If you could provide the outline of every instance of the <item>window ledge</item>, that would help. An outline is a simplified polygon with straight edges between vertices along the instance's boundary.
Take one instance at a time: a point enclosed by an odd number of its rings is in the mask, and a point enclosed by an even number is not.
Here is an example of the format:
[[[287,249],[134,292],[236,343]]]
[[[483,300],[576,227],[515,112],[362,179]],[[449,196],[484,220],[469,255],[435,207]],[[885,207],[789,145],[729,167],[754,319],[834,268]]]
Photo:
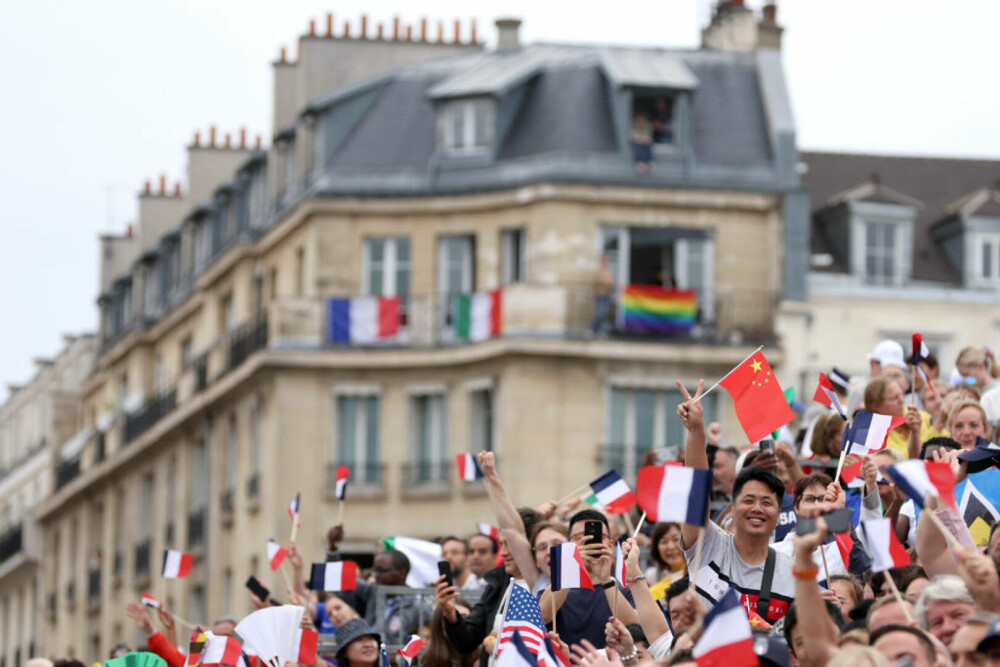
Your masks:
[[[407,499],[417,499],[446,498],[451,496],[451,490],[449,482],[445,481],[433,482],[419,483],[409,486],[403,487],[402,492],[402,498]]]
[[[370,484],[348,483],[347,496],[350,501],[381,501],[386,499],[387,493],[384,484]],[[328,488],[325,497],[328,502],[337,502],[336,488]]]
[[[488,493],[485,481],[482,483],[474,483],[462,482],[462,496],[468,498],[488,497]]]

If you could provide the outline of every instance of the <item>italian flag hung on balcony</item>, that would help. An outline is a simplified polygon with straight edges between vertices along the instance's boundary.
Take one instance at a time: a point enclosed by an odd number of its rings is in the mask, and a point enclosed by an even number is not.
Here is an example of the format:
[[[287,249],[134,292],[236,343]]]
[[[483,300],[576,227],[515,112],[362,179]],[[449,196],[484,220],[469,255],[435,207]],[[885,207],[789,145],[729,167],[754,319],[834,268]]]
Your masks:
[[[479,292],[468,295],[461,295],[457,297],[456,310],[455,334],[458,339],[476,342],[485,340],[499,335],[502,330],[502,290],[498,289],[490,292]]]
[[[329,299],[327,303],[327,343],[370,344],[392,338],[398,333],[400,325],[400,297],[376,297],[372,296],[347,299]]]

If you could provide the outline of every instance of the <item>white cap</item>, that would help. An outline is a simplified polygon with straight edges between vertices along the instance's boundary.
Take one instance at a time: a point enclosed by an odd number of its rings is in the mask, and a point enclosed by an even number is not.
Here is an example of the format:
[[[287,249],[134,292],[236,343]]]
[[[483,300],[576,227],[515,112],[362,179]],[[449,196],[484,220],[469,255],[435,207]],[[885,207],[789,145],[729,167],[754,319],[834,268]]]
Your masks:
[[[904,353],[902,345],[895,341],[891,340],[883,340],[878,343],[867,357],[869,361],[873,360],[879,362],[882,367],[889,366],[895,366],[904,370],[908,369],[904,357]]]

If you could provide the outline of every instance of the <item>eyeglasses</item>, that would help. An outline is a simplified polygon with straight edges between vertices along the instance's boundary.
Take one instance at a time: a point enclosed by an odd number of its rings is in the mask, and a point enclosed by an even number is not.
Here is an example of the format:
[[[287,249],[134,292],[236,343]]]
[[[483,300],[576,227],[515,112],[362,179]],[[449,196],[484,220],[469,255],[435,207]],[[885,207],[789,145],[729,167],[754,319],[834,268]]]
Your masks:
[[[547,552],[554,546],[558,546],[564,543],[564,541],[552,541],[554,542],[540,544],[536,545],[532,550],[536,553],[543,553]]]
[[[801,502],[809,504],[819,503],[824,501],[826,495],[803,495],[801,498]]]

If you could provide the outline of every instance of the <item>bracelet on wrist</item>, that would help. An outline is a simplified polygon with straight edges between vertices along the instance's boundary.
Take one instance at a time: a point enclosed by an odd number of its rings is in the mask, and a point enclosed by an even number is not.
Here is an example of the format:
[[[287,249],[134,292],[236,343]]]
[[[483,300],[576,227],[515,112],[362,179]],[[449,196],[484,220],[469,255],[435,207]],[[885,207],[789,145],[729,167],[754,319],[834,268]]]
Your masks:
[[[610,581],[596,584],[605,590],[612,589],[615,585],[614,579],[608,580]]]
[[[640,581],[645,582],[645,576],[641,574],[632,576],[628,579],[629,587],[634,586],[634,584]]]
[[[634,646],[632,651],[629,655],[620,657],[620,659],[623,665],[627,665],[635,663],[638,659],[638,652],[636,647]]]
[[[814,580],[818,574],[818,568],[814,563],[811,569],[800,571],[797,566],[793,566],[792,573],[794,578],[805,580]]]

